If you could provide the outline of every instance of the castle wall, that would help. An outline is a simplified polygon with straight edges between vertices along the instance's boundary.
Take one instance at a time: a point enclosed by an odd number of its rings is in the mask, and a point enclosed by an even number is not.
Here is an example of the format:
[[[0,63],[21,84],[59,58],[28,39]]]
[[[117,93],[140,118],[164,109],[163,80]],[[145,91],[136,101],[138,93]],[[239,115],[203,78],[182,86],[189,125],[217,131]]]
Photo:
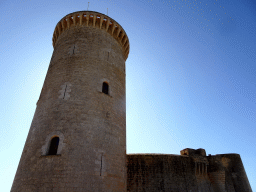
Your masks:
[[[128,178],[127,183],[127,191],[134,192],[149,192],[164,191],[178,192],[185,191],[190,192],[195,192],[199,191],[204,192],[213,192],[208,179],[207,174],[202,172],[197,178],[196,174],[195,163],[192,158],[187,156],[171,155],[153,155],[127,155],[127,170],[128,168],[127,175]]]
[[[127,191],[134,192],[154,192],[158,191],[167,192],[241,192],[252,192],[251,188],[244,169],[240,156],[237,154],[227,154],[211,156],[191,155],[162,155],[146,154],[144,155],[136,154],[134,155],[127,155]]]
[[[208,156],[207,158],[209,162],[209,170],[208,174],[211,181],[213,187],[215,191],[239,192],[252,192],[243,164],[241,158],[239,154],[220,154],[222,155]]]

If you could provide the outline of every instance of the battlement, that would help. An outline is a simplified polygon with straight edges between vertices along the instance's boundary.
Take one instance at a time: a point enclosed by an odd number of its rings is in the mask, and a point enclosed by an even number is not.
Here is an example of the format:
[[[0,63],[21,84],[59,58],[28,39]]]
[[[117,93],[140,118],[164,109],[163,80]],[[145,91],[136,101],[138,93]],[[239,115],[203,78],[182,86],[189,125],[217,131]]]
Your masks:
[[[53,47],[55,47],[57,41],[59,36],[66,30],[76,26],[90,26],[92,27],[101,29],[106,31],[111,35],[118,41],[121,46],[123,50],[123,55],[125,60],[127,59],[129,52],[130,47],[129,46],[129,40],[127,35],[123,28],[116,21],[105,15],[97,12],[91,11],[81,11],[77,12],[71,13],[61,19],[56,26],[54,31],[52,40],[53,44]]]

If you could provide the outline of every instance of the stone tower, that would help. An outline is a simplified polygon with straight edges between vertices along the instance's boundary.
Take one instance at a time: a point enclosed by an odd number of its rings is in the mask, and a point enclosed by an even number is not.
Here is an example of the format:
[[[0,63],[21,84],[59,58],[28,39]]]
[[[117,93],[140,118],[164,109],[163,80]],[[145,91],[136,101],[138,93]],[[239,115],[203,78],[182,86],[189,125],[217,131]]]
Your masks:
[[[60,20],[56,26],[53,36],[53,44],[54,50],[37,106],[11,190],[13,192],[60,191],[94,191],[115,191],[119,192],[126,191],[126,107],[125,74],[125,62],[129,53],[129,40],[123,28],[116,21],[101,13],[89,11],[81,11],[69,14]]]

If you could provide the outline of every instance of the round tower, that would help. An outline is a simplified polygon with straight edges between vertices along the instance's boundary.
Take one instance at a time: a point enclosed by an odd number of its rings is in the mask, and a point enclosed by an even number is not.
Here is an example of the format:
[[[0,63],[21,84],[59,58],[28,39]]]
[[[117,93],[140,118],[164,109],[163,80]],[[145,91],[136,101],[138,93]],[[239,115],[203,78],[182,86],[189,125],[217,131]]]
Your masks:
[[[59,191],[85,191],[89,192],[104,191],[115,191],[119,192],[126,191],[126,105],[125,82],[125,62],[129,53],[129,40],[123,28],[111,18],[101,13],[89,11],[81,11],[69,14],[60,20],[56,26],[53,36],[53,44],[54,50],[37,106],[11,190],[12,192]]]

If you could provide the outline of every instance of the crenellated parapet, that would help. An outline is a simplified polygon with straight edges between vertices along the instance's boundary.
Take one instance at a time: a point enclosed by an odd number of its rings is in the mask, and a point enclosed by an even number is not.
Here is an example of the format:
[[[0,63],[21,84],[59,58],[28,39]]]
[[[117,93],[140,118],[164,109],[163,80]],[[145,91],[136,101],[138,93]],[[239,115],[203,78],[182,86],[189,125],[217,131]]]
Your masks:
[[[126,60],[128,56],[130,47],[129,46],[129,40],[127,35],[123,28],[116,21],[109,17],[103,14],[97,12],[89,11],[81,11],[77,12],[71,13],[61,19],[56,26],[54,31],[52,40],[53,42],[53,46],[54,48],[56,43],[58,39],[58,38],[62,33],[70,28],[77,26],[90,26],[92,27],[101,29],[106,31],[116,39],[122,47],[123,51],[123,55],[125,59]]]

